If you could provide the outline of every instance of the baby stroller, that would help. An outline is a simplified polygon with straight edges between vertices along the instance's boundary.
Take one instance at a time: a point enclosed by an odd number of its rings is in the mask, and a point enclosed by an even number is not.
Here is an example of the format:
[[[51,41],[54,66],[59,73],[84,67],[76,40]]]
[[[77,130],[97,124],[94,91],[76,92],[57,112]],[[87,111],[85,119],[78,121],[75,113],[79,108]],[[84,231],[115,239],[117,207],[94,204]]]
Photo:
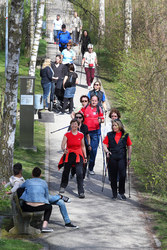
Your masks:
[[[49,111],[53,111],[57,113],[61,111],[63,106],[64,91],[63,86],[63,79],[58,79],[56,83],[54,84],[53,82],[50,98],[50,104]]]

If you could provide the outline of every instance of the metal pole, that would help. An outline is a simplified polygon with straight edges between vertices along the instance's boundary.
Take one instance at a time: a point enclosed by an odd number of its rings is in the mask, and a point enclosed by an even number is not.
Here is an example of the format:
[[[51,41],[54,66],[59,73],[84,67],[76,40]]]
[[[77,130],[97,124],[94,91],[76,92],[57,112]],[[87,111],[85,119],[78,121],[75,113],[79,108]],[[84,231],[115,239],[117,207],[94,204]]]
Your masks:
[[[5,42],[5,76],[7,76],[7,72],[8,58],[8,0],[6,0],[6,27]]]

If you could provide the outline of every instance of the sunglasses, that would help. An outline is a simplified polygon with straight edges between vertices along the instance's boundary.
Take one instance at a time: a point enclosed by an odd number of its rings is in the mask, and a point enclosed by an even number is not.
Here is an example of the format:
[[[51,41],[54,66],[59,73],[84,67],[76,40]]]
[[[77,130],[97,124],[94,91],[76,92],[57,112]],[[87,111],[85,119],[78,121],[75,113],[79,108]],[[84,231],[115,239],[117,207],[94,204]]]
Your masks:
[[[88,102],[88,100],[81,100],[81,102]]]
[[[94,86],[99,86],[99,84],[94,84]]]
[[[82,119],[84,117],[78,116],[74,117],[77,119]]]

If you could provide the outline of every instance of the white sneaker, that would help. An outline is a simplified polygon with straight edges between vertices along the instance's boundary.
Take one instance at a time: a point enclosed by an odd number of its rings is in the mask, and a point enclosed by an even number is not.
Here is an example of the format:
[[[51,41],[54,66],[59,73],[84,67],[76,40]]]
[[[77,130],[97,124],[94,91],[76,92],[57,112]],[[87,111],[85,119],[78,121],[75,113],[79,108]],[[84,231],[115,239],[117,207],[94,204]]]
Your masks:
[[[89,169],[89,174],[91,175],[95,175],[95,172],[94,171],[90,171]]]

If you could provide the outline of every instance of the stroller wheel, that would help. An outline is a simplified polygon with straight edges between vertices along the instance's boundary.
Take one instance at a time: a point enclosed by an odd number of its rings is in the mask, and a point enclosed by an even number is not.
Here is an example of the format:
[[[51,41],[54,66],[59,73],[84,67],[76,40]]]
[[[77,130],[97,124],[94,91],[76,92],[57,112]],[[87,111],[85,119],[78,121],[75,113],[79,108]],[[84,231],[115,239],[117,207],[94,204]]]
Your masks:
[[[47,110],[52,111],[53,109],[53,101],[50,101],[49,109]]]

